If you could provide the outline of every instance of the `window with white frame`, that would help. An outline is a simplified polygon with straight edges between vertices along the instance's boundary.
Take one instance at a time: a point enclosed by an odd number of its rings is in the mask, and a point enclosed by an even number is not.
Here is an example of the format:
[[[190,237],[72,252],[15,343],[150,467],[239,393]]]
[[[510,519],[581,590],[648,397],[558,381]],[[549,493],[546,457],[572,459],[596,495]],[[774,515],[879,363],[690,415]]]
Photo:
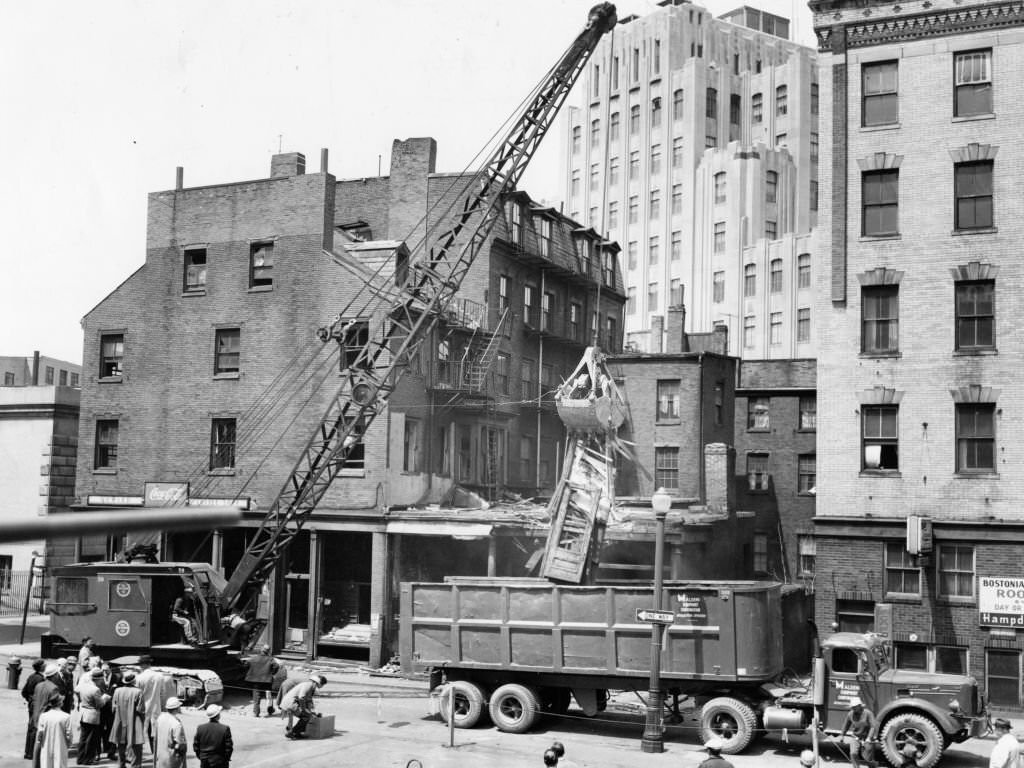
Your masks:
[[[763,120],[763,98],[761,93],[754,93],[751,98],[751,104],[752,122],[755,124],[760,124]]]
[[[612,142],[618,141],[620,136],[620,115],[617,111],[610,114],[609,123],[609,141]]]
[[[627,261],[628,269],[636,269],[638,265],[638,245],[637,241],[630,241],[627,245]]]
[[[797,311],[797,342],[802,343],[809,342],[811,331],[810,327],[811,323],[809,308],[799,308]]]
[[[236,418],[212,418],[211,423],[211,436],[209,466],[210,470],[235,469],[237,431]]]
[[[798,571],[800,576],[806,577],[815,575],[816,543],[815,538],[811,535],[798,535]]]
[[[897,405],[863,405],[861,409],[862,421],[863,471],[895,471],[899,469],[898,410]]]
[[[649,237],[648,260],[648,265],[650,266],[658,264],[660,255],[659,253],[660,249],[660,239],[657,235]]]
[[[750,431],[769,431],[770,427],[770,398],[761,396],[748,397],[747,429]]]
[[[868,63],[862,66],[862,125],[867,126],[887,125],[897,123],[899,118],[898,101],[898,65],[896,61]]]
[[[801,395],[798,402],[799,416],[798,428],[802,431],[816,431],[816,395]]]
[[[620,179],[620,165],[618,157],[614,157],[609,160],[608,177],[608,182],[610,187],[617,187]]]
[[[215,330],[215,350],[214,375],[238,374],[240,369],[240,328],[220,328]]]
[[[679,121],[683,119],[684,111],[684,89],[676,89],[673,93],[673,121]]]
[[[958,281],[955,285],[956,345],[957,350],[995,349],[994,333],[994,294],[995,284],[994,280],[980,280],[978,281]]]
[[[798,288],[803,289],[810,288],[811,284],[811,257],[809,253],[798,254],[797,266]]]
[[[655,486],[669,490],[675,490],[679,488],[679,446],[657,446],[655,450]]]
[[[683,289],[681,279],[677,278],[672,278],[670,281],[670,297],[669,302],[671,306],[682,306],[683,302]]]
[[[751,297],[756,295],[756,265],[752,264],[746,264],[744,267],[744,297]]]
[[[94,470],[116,470],[118,465],[118,453],[119,421],[115,419],[102,419],[96,421],[95,433]]]
[[[746,348],[752,348],[755,346],[756,336],[756,326],[755,317],[752,315],[746,315],[743,319],[743,346]]]
[[[988,474],[996,472],[995,445],[995,403],[957,403],[956,408],[956,432],[957,450],[956,471],[960,474]]]
[[[861,352],[865,354],[895,354],[899,348],[899,284],[862,286],[862,341]]]
[[[627,289],[626,315],[632,315],[636,314],[637,308],[637,290],[635,286],[630,286]]]
[[[658,283],[654,282],[648,283],[648,292],[647,299],[648,303],[647,312],[654,312],[658,310]]]
[[[777,203],[778,173],[774,171],[767,171],[765,176],[766,192],[766,203]]]
[[[660,218],[660,189],[654,189],[650,191],[649,202],[649,219],[654,220]]]
[[[727,177],[725,172],[719,172],[714,175],[714,200],[715,204],[722,204],[726,202],[726,191]]]
[[[770,330],[769,343],[773,346],[782,344],[782,312],[772,312],[770,315]]]
[[[783,263],[782,259],[772,259],[770,263],[770,292],[774,294],[781,293],[783,289]]]
[[[776,116],[785,116],[788,112],[788,87],[785,85],[781,85],[776,88]]]
[[[250,276],[249,284],[250,288],[268,288],[273,286],[273,272],[275,259],[273,242],[255,242],[250,245]]]
[[[683,164],[684,154],[683,155],[684,149],[683,140],[681,137],[673,138],[672,157],[672,167],[675,169],[681,168]]]
[[[886,542],[884,551],[885,591],[886,595],[907,595],[920,596],[921,588],[921,577],[920,568],[916,563],[912,555],[905,549],[905,541],[901,539],[897,541]]]
[[[816,454],[811,453],[798,455],[798,493],[803,494],[809,494],[815,491],[816,485]]]
[[[955,95],[954,102],[954,116],[959,117],[993,114],[992,59],[992,49],[985,49],[954,54]]]
[[[188,248],[184,250],[184,271],[183,290],[187,292],[192,291],[201,291],[205,289],[207,277],[207,251],[205,247],[197,248]]]
[[[971,598],[975,597],[975,548],[972,544],[950,543],[941,543],[938,548],[937,568],[938,584],[938,593],[939,597]]]
[[[763,452],[747,453],[747,473],[749,490],[754,491],[769,491],[770,474],[769,470],[770,454]]]
[[[678,215],[682,213],[683,192],[681,184],[676,184],[672,186],[671,201],[671,211],[672,215]]]
[[[670,257],[671,261],[679,261],[682,257],[682,235],[681,231],[677,230],[672,232],[671,237],[671,248]]]
[[[651,120],[651,127],[654,128],[659,127],[661,123],[662,109],[662,101],[660,97],[654,97],[651,101],[651,112],[650,116]]]
[[[679,404],[680,400],[680,379],[672,380],[658,380],[656,386],[657,401],[656,406],[656,422],[675,421],[680,418]]]

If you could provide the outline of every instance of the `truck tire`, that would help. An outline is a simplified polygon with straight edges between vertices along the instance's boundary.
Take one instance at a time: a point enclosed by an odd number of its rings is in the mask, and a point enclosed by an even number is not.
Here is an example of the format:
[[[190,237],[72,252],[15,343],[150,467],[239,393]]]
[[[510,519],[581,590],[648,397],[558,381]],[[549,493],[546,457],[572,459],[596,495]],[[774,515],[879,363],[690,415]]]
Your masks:
[[[527,686],[509,683],[501,686],[490,696],[489,711],[493,723],[501,731],[513,733],[524,733],[534,725],[538,718],[540,706],[536,692]]]
[[[443,721],[448,724],[449,708],[449,697],[454,695],[454,727],[459,728],[473,728],[478,724],[485,710],[485,702],[486,698],[483,691],[476,684],[466,681],[452,681],[441,695],[441,713]]]
[[[721,751],[726,754],[739,754],[753,741],[756,729],[757,715],[751,707],[739,700],[729,697],[720,697],[709,700],[701,709],[701,741],[706,742],[713,738],[721,738],[725,743]]]
[[[921,768],[931,768],[939,762],[943,751],[944,737],[937,725],[929,718],[920,714],[904,712],[890,717],[883,725],[881,731],[881,744],[886,758],[893,765],[901,764],[901,751],[907,743],[914,745],[918,750],[917,764]]]

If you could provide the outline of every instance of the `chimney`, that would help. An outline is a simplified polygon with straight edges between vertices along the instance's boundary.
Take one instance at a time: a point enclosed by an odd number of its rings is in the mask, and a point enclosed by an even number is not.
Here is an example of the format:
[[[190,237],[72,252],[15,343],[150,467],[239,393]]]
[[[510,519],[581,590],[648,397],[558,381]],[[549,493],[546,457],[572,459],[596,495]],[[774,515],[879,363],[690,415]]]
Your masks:
[[[305,156],[301,153],[295,152],[272,155],[271,164],[271,178],[279,178],[302,175],[305,173]]]
[[[180,192],[183,188],[183,167],[179,166],[176,169],[176,175],[175,190]]]
[[[38,386],[39,382],[40,355],[39,351],[34,351],[33,355],[32,378],[32,386]]]
[[[388,226],[388,239],[403,240],[414,245],[426,236],[426,224],[424,214],[428,207],[428,187],[429,175],[435,172],[437,147],[436,141],[429,137],[393,140],[390,167]]]
[[[321,148],[320,167],[320,173],[328,173],[328,148]]]
[[[666,325],[666,352],[673,353],[686,352],[688,347],[684,329],[685,319],[685,309],[683,305],[670,306],[667,310]]]
[[[728,445],[721,443],[710,443],[705,446],[704,451],[705,472],[704,483],[705,504],[710,511],[725,512],[731,512],[735,508],[733,478],[735,462],[735,451]]]
[[[659,354],[663,351],[662,344],[663,339],[664,319],[662,316],[656,316],[651,318],[649,353]]]
[[[712,351],[719,353],[723,355],[728,355],[728,326],[723,323],[716,323],[713,329]]]

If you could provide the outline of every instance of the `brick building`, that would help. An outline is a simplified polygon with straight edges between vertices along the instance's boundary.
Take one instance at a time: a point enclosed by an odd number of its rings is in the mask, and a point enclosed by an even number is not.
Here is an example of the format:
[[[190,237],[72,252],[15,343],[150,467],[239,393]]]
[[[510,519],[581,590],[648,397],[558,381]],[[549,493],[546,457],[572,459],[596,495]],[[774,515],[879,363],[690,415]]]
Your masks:
[[[897,667],[975,674],[994,703],[1008,708],[1021,706],[1024,610],[1015,596],[1024,582],[1020,497],[1024,491],[1024,464],[1018,456],[1024,441],[1024,388],[1020,375],[1024,338],[1017,331],[1024,313],[1019,178],[1024,159],[1018,136],[1022,110],[1016,87],[1024,70],[1024,17],[1015,3],[972,0],[912,0],[895,5],[875,0],[811,0],[820,49],[822,122],[822,205],[817,253],[830,255],[817,276],[819,427],[816,534],[818,621],[844,628],[874,628],[892,636]]]
[[[0,376],[2,376],[2,386],[65,386],[76,387],[80,385],[81,368],[79,364],[41,355],[36,351],[32,357],[0,356]]]
[[[658,352],[664,346],[655,321],[670,306],[687,303],[689,331],[708,332],[721,323],[730,328],[730,354],[758,359],[814,356],[809,329],[813,287],[804,284],[802,292],[769,294],[769,278],[796,285],[798,271],[812,267],[807,237],[817,218],[818,106],[817,68],[814,50],[788,41],[788,20],[742,7],[718,20],[700,6],[683,0],[662,0],[656,10],[642,17],[626,16],[598,47],[580,83],[581,106],[570,110],[563,150],[565,154],[564,195],[570,215],[602,231],[622,246],[627,296],[625,343],[638,351]],[[787,342],[768,342],[776,322]],[[774,254],[771,266],[757,257],[770,246]],[[795,333],[802,312],[807,333]]]

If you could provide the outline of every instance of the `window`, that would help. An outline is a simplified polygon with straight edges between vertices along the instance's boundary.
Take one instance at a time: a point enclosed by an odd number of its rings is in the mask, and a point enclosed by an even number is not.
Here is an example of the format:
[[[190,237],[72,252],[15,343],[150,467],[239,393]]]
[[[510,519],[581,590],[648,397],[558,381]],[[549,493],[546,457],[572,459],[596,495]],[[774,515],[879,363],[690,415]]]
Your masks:
[[[770,332],[769,343],[772,345],[781,345],[782,320],[782,312],[774,312],[770,314]]]
[[[640,129],[640,108],[638,104],[631,107],[630,114],[629,130],[630,136],[638,136]]]
[[[783,289],[783,264],[782,259],[773,259],[770,263],[770,289],[771,293],[781,293]]]
[[[68,372],[62,368],[59,372],[58,383],[62,386],[67,386]]]
[[[810,535],[798,535],[798,570],[800,576],[813,576],[815,572],[816,544],[814,537]]]
[[[896,471],[899,467],[898,424],[898,406],[878,406],[864,405],[862,409],[864,470]]]
[[[679,404],[680,392],[680,380],[657,380],[657,389],[656,421],[661,422],[671,420],[678,420],[680,416]]]
[[[715,271],[713,277],[713,301],[716,303],[720,303],[724,301],[725,293],[725,275],[724,271]]]
[[[509,229],[509,235],[513,243],[518,244],[522,244],[522,213],[520,205],[515,200],[511,200],[506,203],[506,213]]]
[[[797,263],[798,265],[798,288],[802,289],[811,287],[811,255],[806,254],[799,254]]]
[[[605,286],[614,286],[615,282],[616,264],[615,253],[608,251],[603,254],[602,265],[602,279]]]
[[[592,150],[600,148],[600,119],[594,119],[591,123],[590,131],[591,145]]]
[[[898,122],[898,64],[894,61],[862,65],[863,108],[862,113],[862,125],[871,126],[894,124]]]
[[[539,247],[540,255],[544,257],[549,257],[551,252],[552,224],[551,220],[546,218],[541,218],[539,229]]]
[[[608,208],[608,226],[611,230],[617,228],[619,223],[619,218],[618,201],[610,201]]]
[[[769,488],[769,461],[770,457],[768,453],[749,453],[747,456],[747,474],[749,490],[754,491],[767,491]]]
[[[619,158],[614,157],[609,160],[608,175],[608,180],[609,186],[615,187],[619,184],[620,168]]]
[[[589,179],[589,187],[591,192],[596,192],[600,190],[599,164],[592,164],[590,168]]]
[[[672,186],[671,208],[672,215],[677,215],[682,213],[682,184],[677,184]]]
[[[962,403],[956,405],[956,429],[957,453],[956,472],[961,473],[992,473],[996,471],[995,458],[995,438],[994,425],[995,405],[991,403],[980,404],[970,403]]]
[[[652,62],[653,74],[658,76],[660,73],[660,56],[661,46],[659,38],[653,41],[653,50],[651,62]]]
[[[747,264],[744,268],[744,297],[751,297],[756,295],[756,266],[753,264]]]
[[[614,91],[619,89],[619,57],[615,55],[612,59],[611,78],[611,89]]]
[[[705,148],[713,148],[717,147],[717,138],[715,134],[708,134],[705,138]]]
[[[55,369],[53,366],[45,366],[44,377],[44,384],[49,385],[54,385]]]
[[[899,170],[885,170],[864,172],[862,176],[863,204],[863,235],[868,236],[881,236],[899,233],[898,220],[898,188]]]
[[[765,180],[766,186],[766,203],[777,203],[778,172],[773,171],[767,171]]]
[[[810,308],[799,308],[797,318],[797,342],[810,342]]]
[[[755,345],[755,333],[756,329],[755,322],[755,317],[751,315],[744,316],[743,341],[744,348],[753,348]]]
[[[634,47],[631,52],[631,80],[635,83],[639,81],[640,71],[640,48]]]
[[[119,426],[118,420],[97,420],[95,436],[94,469],[117,470]]]
[[[660,145],[653,145],[651,149],[649,174],[653,176],[661,173],[661,149]]]
[[[575,302],[570,304],[569,318],[570,334],[571,338],[578,341],[581,336],[581,327],[582,305]]]
[[[768,536],[763,533],[753,533],[753,558],[752,567],[755,572],[764,573],[768,573]]]
[[[819,207],[819,191],[818,182],[815,180],[809,180],[809,197],[810,209],[813,211],[817,211]]]
[[[536,396],[537,385],[535,361],[529,359],[523,358],[520,363],[520,373],[522,392],[524,398],[530,398]]]
[[[802,454],[798,456],[798,493],[805,494],[810,494],[815,490],[816,484],[816,454]]]
[[[819,115],[819,83],[811,83],[810,90],[810,111],[812,115]]]
[[[536,318],[534,317],[536,300],[536,288],[531,285],[523,285],[523,314],[524,322],[531,325],[536,323]]]
[[[540,326],[541,330],[549,331],[553,329],[551,320],[553,309],[555,302],[555,295],[550,292],[544,292],[541,297],[540,318]]]
[[[655,487],[663,488],[667,490],[674,490],[679,488],[679,447],[655,447]]]
[[[609,141],[614,142],[618,141],[620,137],[620,115],[618,111],[610,114],[609,123]]]
[[[572,154],[577,156],[580,152],[581,146],[581,126],[574,126],[572,129]]]
[[[816,132],[810,132],[810,160],[816,163],[819,159],[819,134]]]
[[[673,139],[672,158],[672,168],[681,168],[683,164],[683,139],[680,137]]]
[[[501,314],[509,307],[509,275],[499,275],[498,296],[498,309]]]
[[[713,389],[714,413],[714,422],[715,426],[720,426],[723,424],[724,402],[724,381],[720,380],[715,382]]]
[[[535,444],[537,439],[532,435],[520,435],[520,479],[525,482],[535,479],[536,461]]]
[[[639,207],[638,196],[629,196],[628,206],[629,204],[628,213],[628,221],[630,224],[634,224],[638,223],[639,217]]]
[[[215,330],[215,357],[214,374],[237,374],[240,369],[240,328],[221,328]]]
[[[660,97],[654,97],[651,102],[651,128],[659,127],[661,123],[662,109],[662,101]]]
[[[894,643],[895,657],[895,668],[905,670],[928,671],[928,648],[925,644],[896,642],[898,643]]]
[[[1021,672],[1021,650],[1001,650],[985,648],[986,665],[985,688],[990,705],[1016,707],[1020,706]]]
[[[573,170],[571,174],[571,184],[570,193],[571,197],[578,197],[580,192],[580,174],[579,170]]]
[[[346,320],[342,330],[341,345],[341,353],[339,361],[340,371],[357,367],[370,368],[371,362],[364,353],[369,342],[369,321],[353,319]]]
[[[15,374],[11,372],[5,372],[4,377],[4,386],[15,386]]]
[[[273,284],[274,242],[261,242],[250,244],[250,279],[249,284],[250,288],[259,287],[271,287]]]
[[[495,362],[495,383],[498,393],[506,395],[510,393],[510,374],[511,360],[508,354],[504,353],[498,353]],[[548,320],[542,319],[542,323]]]
[[[637,181],[639,178],[640,163],[638,151],[633,151],[630,153],[629,168],[629,181]]]
[[[627,263],[629,269],[636,269],[638,262],[638,245],[637,241],[630,241],[627,246]]]
[[[612,351],[616,351],[619,347],[617,333],[617,321],[613,316],[606,317],[605,338],[605,349]]]
[[[714,174],[714,184],[715,204],[721,204],[726,202],[726,189],[727,179],[725,171]]]
[[[975,571],[975,551],[973,545],[965,544],[941,544],[938,548],[938,594],[942,597],[974,598]]]
[[[713,249],[715,253],[724,253],[726,249],[726,226],[725,222],[716,222],[714,226],[714,245]]]
[[[874,605],[873,601],[847,600],[836,600],[836,620],[839,625],[839,631],[862,633],[874,631]],[[843,658],[847,663],[843,665],[839,664],[835,651],[833,657],[833,671],[857,673],[859,669],[856,653],[851,649],[835,649],[844,651]]]
[[[955,228],[960,231],[965,230],[991,228],[993,224],[993,161],[981,161],[955,164],[955,183],[956,215]]]
[[[362,418],[356,418],[353,428],[349,435],[345,440],[348,450],[342,468],[342,472],[361,473],[365,470],[365,446],[363,439],[366,424]],[[352,423],[353,417],[347,417],[346,427]],[[447,459],[442,459],[447,465]]]
[[[649,204],[649,218],[653,220],[660,218],[660,190],[656,189],[650,191]]]
[[[955,287],[956,297],[956,345],[958,350],[992,349],[995,347],[994,334],[994,281],[987,280],[974,282],[957,282]]]
[[[207,268],[207,248],[189,248],[184,251],[183,291],[200,291],[206,288]]]
[[[682,257],[682,238],[681,231],[677,230],[671,233],[671,252],[670,257],[671,261],[679,261]]]
[[[706,118],[715,119],[717,118],[717,90],[714,88],[706,88]]]
[[[768,431],[770,428],[770,398],[766,397],[749,397],[747,405],[747,429],[751,431]]]
[[[78,387],[80,384],[80,377],[78,373],[71,372],[70,377],[70,386],[74,387]],[[13,379],[11,383],[13,384]]]
[[[100,344],[101,349],[100,370],[100,378],[122,377],[123,372],[124,344],[124,333],[101,335]]]
[[[799,396],[799,429],[806,431],[816,431],[816,395]]]
[[[730,131],[730,140],[739,139],[739,125],[741,121],[741,100],[739,94],[730,94],[730,109],[729,113]]]
[[[994,113],[993,100],[991,62],[992,50],[982,50],[955,54],[954,64],[955,70],[955,93],[954,116],[961,117]]]
[[[598,218],[598,209],[595,205],[589,208],[588,214],[588,218],[589,226],[596,229],[599,225]]]
[[[594,64],[592,70],[592,97],[596,99],[600,97],[600,68],[599,64]]]
[[[673,93],[673,121],[679,121],[683,119],[684,101],[684,93],[683,89],[676,89]]]
[[[421,424],[419,420],[406,418],[404,427],[403,472],[421,472]]]
[[[885,593],[920,596],[921,571],[914,563],[912,555],[905,550],[905,541],[885,542]]]
[[[780,133],[776,135],[775,141],[775,145],[783,147],[787,146],[788,139],[786,133]]]
[[[649,238],[648,259],[648,265],[656,265],[659,260],[659,236],[652,236]]]
[[[863,303],[862,312],[862,336],[861,351],[865,354],[893,354],[898,351],[899,323],[898,285],[882,285],[878,286],[865,286],[862,290]]]
[[[752,95],[751,102],[752,122],[756,124],[763,122],[763,102],[761,93],[756,93]]]
[[[213,418],[211,424],[211,437],[209,470],[233,469],[235,465],[236,433],[236,418]]]
[[[933,650],[933,668],[936,673],[944,674],[967,675],[969,668],[967,662],[967,648],[951,646],[935,646]]]
[[[785,85],[781,85],[776,88],[776,116],[783,116],[787,115],[788,109],[788,87]]]
[[[633,315],[636,313],[637,305],[637,290],[635,286],[631,286],[627,288],[627,292],[626,315]]]
[[[769,240],[773,240],[777,238],[777,222],[770,220],[765,220],[765,237]]]
[[[670,281],[670,291],[669,302],[670,306],[683,306],[683,287],[680,278],[672,278]]]
[[[648,283],[648,311],[653,312],[658,310],[658,285],[656,282]]]

